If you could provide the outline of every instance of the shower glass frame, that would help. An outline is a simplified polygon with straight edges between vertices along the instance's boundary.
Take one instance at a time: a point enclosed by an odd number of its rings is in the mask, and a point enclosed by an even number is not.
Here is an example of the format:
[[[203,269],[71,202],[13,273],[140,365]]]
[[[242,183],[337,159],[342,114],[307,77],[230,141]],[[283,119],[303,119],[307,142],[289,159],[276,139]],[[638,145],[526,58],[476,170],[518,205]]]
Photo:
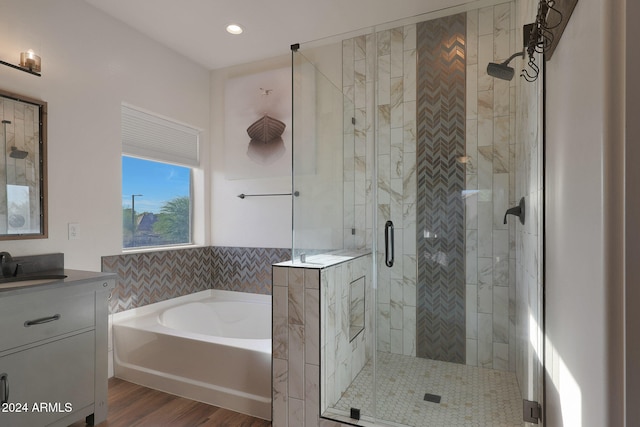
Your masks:
[[[321,70],[317,69],[305,55],[292,47],[292,137],[294,142],[292,152],[292,263],[313,262],[313,256],[338,252],[350,246],[347,242],[353,226],[348,224],[344,214],[345,198],[345,188],[354,184],[344,180],[345,172],[343,165],[342,147],[349,145],[349,139],[353,147],[353,133],[344,133],[343,117],[352,117],[353,105]],[[331,141],[333,145],[322,144],[323,141]],[[336,147],[340,147],[339,151],[331,150]]]
[[[376,243],[372,236],[363,232],[365,225],[362,200],[356,200],[356,186],[365,191],[364,180],[357,181],[355,168],[357,148],[356,125],[358,119],[354,102],[334,83],[334,79],[343,77],[330,68],[317,68],[314,62],[327,57],[336,46],[330,44],[327,52],[322,45],[327,41],[322,41],[317,49],[307,54],[292,48],[293,122],[293,152],[292,197],[293,215],[292,264],[306,264],[312,268],[333,266],[372,253]],[[375,347],[369,348],[370,342],[375,346],[375,320],[363,313],[364,318],[351,325],[351,310],[361,304],[366,307],[375,306],[375,289],[370,289],[376,281],[374,268],[369,267],[371,275],[366,278],[357,276],[341,294],[333,297],[342,302],[342,319],[338,319],[344,327],[344,333],[336,349],[357,346],[369,352],[375,352]],[[319,404],[327,400],[327,381],[320,381]],[[320,319],[339,318],[340,314],[331,317],[331,309],[320,307]],[[351,292],[355,287],[364,297],[362,301],[353,302]],[[333,413],[329,419],[339,419],[346,424],[351,420],[344,414]],[[375,414],[368,410],[362,410],[362,419],[374,419]],[[326,329],[323,324],[320,329],[320,341],[325,342]],[[326,291],[323,287],[320,291],[320,299],[325,301]],[[356,333],[352,333],[352,326],[361,326]],[[326,354],[326,346],[321,346],[321,355]],[[375,390],[375,379],[370,386]],[[338,367],[337,355],[333,360]],[[371,169],[368,174],[376,175]],[[322,411],[319,416],[326,418]],[[308,144],[310,140],[318,143]]]

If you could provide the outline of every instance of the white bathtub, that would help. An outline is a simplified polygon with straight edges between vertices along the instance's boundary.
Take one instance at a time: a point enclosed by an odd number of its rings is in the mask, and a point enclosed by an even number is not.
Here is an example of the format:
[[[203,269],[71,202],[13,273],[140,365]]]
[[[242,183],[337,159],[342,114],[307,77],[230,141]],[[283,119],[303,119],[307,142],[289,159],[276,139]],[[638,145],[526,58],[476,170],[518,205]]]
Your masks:
[[[271,419],[271,296],[216,290],[209,290],[114,314],[113,319],[114,368],[116,377],[146,386],[265,419]]]

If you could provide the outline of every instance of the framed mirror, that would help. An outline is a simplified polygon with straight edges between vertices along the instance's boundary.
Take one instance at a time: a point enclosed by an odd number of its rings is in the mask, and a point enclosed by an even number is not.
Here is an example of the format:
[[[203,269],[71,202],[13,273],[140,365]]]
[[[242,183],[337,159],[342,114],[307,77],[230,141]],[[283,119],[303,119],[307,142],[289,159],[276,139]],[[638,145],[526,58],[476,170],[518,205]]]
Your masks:
[[[0,135],[0,240],[11,240],[47,238],[47,207],[46,158],[47,102],[0,90],[0,116],[1,120]]]

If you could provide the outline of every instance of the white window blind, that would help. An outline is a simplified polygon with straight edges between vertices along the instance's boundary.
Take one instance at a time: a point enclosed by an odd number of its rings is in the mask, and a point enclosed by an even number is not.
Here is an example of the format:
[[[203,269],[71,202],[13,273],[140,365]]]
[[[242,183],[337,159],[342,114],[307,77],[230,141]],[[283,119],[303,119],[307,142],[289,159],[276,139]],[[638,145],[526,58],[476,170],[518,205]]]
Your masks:
[[[123,105],[121,105],[121,124],[122,152],[127,155],[187,166],[199,166],[199,130]]]

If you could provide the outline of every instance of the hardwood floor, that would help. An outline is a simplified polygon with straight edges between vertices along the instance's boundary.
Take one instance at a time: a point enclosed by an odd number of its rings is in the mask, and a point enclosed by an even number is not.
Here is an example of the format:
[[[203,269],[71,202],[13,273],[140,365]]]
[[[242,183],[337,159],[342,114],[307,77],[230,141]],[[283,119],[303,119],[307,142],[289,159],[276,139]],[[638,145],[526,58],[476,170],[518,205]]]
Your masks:
[[[217,427],[266,427],[271,426],[271,422],[217,407],[183,398],[141,386],[116,378],[110,378],[109,383],[108,400],[109,408],[107,421],[101,423],[98,427],[129,427],[138,426],[161,427],[194,427],[198,426]],[[69,427],[85,427],[85,422],[76,422]]]

